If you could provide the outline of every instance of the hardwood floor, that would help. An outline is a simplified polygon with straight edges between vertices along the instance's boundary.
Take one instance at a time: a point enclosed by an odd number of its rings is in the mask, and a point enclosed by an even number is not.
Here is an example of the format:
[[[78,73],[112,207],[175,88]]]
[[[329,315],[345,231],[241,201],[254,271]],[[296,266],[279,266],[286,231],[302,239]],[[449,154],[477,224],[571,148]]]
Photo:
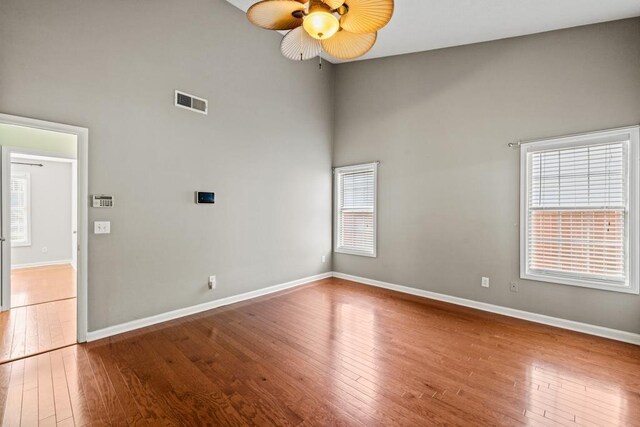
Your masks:
[[[11,274],[11,306],[12,308],[76,297],[76,270],[69,264],[58,265],[28,268],[12,269]]]
[[[76,343],[76,298],[15,308],[0,313],[0,363],[30,355]]]
[[[396,425],[414,426],[439,424],[462,425],[638,425],[640,421],[640,347],[335,279],[328,279],[291,291],[225,307],[88,344],[73,346],[0,366],[0,417],[3,425],[165,425],[353,425],[357,426]]]

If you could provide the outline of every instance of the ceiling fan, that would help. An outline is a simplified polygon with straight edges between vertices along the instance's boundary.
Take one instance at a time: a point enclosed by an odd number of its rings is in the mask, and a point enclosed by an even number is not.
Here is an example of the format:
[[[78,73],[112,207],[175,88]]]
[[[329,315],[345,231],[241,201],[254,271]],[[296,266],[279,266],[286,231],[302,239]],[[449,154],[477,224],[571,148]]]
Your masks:
[[[308,60],[320,55],[323,50],[330,55],[341,60],[354,59],[367,53],[376,42],[377,32],[389,22],[393,14],[395,0],[263,0],[251,6],[247,11],[247,17],[254,25],[271,30],[290,30],[284,37],[281,43],[281,53],[290,60]]]

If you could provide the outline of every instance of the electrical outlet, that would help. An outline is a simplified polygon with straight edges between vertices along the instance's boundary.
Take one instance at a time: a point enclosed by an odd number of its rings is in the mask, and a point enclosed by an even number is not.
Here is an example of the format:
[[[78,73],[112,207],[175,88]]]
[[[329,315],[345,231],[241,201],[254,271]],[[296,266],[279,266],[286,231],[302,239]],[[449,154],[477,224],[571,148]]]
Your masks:
[[[487,277],[482,277],[481,284],[482,287],[489,288],[489,278]]]
[[[511,282],[510,285],[510,291],[515,293],[519,292],[518,283],[516,282]]]
[[[326,256],[323,255],[321,258],[321,262],[324,263],[326,262]]]
[[[208,286],[210,290],[214,290],[216,287],[216,277],[214,274],[213,276],[209,276]]]
[[[48,253],[48,248],[46,247],[42,247],[41,251],[43,252],[41,253]]]

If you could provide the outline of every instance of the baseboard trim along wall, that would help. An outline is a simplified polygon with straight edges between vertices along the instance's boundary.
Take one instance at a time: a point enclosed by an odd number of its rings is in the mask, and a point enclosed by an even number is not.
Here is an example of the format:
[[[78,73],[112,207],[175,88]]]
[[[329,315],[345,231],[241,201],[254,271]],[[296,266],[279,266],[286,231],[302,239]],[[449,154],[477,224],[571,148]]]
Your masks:
[[[72,264],[74,262],[70,259],[61,260],[47,261],[33,263],[17,264],[12,265],[10,269],[20,269],[38,267],[51,266],[68,264]]]
[[[320,274],[249,292],[196,305],[136,320],[94,331],[87,333],[87,341],[89,342],[164,322],[224,306],[244,301],[289,289],[333,276],[333,272],[329,272]]]
[[[544,315],[505,307],[438,293],[337,272],[328,272],[257,290],[193,306],[175,310],[157,315],[120,324],[87,333],[87,341],[93,341],[194,314],[220,307],[244,301],[296,287],[326,278],[333,277],[408,294],[449,303],[516,318],[565,329],[633,344],[640,345],[640,334],[633,333]]]
[[[334,272],[333,277],[368,285],[391,290],[435,300],[441,301],[507,316],[583,333],[638,345],[640,345],[640,334],[603,327],[544,315],[471,300],[423,290],[419,289],[346,274]]]

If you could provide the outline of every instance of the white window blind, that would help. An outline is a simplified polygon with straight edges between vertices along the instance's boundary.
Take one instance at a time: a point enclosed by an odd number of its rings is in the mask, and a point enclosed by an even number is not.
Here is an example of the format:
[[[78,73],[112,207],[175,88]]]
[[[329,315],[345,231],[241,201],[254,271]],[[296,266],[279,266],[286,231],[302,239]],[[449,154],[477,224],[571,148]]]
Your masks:
[[[537,147],[535,143],[526,149],[523,165],[526,169],[525,206],[524,219],[524,277],[567,284],[613,289],[638,288],[630,282],[630,169],[630,149],[631,139],[624,133],[618,136],[601,139],[578,138],[574,141],[555,144],[547,142]]]
[[[29,204],[30,192],[30,175],[27,173],[12,173],[10,184],[10,216],[11,242],[12,246],[26,246],[30,245],[30,208]]]
[[[345,253],[376,257],[376,198],[377,176],[377,163],[373,163],[335,169],[335,187],[336,191],[335,208],[335,223],[336,227],[335,246],[335,251]]]

